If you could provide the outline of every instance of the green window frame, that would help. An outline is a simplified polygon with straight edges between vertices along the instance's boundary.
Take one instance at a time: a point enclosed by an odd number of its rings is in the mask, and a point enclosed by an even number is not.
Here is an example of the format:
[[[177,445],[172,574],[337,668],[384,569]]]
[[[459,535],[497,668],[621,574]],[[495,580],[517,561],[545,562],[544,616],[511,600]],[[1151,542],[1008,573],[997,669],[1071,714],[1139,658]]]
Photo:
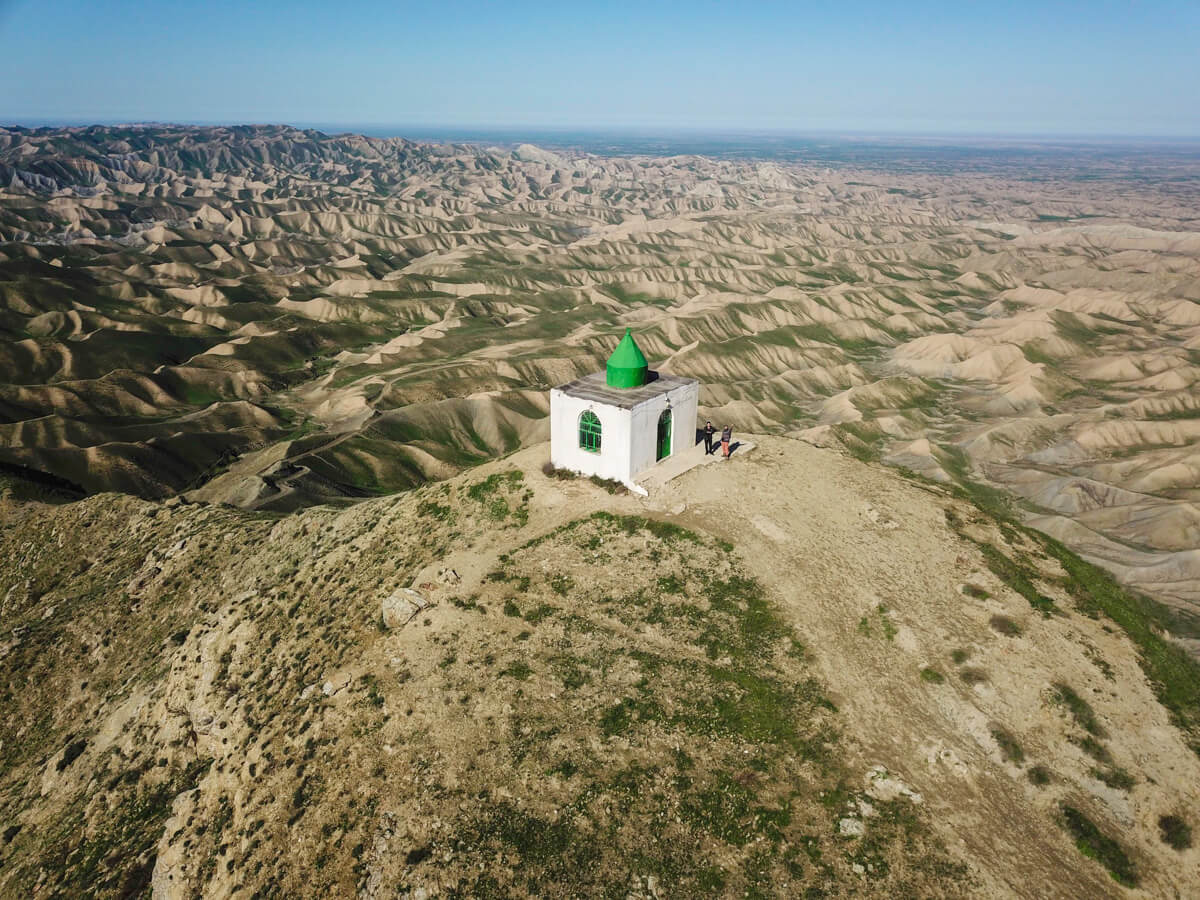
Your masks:
[[[596,453],[601,452],[601,442],[602,428],[599,418],[590,410],[586,410],[581,415],[579,421],[579,447],[587,452]]]

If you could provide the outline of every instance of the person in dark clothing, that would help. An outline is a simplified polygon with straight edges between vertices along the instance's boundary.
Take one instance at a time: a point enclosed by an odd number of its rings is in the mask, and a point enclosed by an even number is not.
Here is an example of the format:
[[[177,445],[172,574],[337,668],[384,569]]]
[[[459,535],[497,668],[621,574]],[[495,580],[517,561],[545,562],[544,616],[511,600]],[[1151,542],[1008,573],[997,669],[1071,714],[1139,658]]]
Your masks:
[[[721,441],[724,457],[728,458],[730,454],[730,444],[732,436],[732,430],[731,426],[727,425],[723,428],[721,435]]]
[[[703,431],[705,448],[705,454],[710,455],[713,449],[713,437],[716,430],[711,421],[706,421]]]

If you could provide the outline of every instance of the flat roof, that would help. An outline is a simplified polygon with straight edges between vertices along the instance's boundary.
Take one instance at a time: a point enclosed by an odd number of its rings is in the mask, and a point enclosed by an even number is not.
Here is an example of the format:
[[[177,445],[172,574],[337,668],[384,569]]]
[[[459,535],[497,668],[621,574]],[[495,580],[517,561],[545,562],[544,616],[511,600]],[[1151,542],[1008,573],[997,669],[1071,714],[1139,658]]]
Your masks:
[[[631,409],[640,404],[677,388],[692,384],[698,384],[696,379],[651,371],[648,382],[642,386],[630,388],[614,388],[606,385],[606,372],[593,373],[555,388],[570,396],[625,409]]]

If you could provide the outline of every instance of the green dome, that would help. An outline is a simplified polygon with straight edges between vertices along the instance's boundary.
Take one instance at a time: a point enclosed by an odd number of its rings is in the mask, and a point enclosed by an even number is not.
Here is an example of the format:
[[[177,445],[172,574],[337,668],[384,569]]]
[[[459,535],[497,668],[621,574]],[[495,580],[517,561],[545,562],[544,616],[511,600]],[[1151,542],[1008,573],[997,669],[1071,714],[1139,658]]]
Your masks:
[[[646,383],[648,374],[648,362],[631,335],[631,331],[628,327],[624,336],[607,362],[606,384],[615,388],[629,388],[642,386]]]

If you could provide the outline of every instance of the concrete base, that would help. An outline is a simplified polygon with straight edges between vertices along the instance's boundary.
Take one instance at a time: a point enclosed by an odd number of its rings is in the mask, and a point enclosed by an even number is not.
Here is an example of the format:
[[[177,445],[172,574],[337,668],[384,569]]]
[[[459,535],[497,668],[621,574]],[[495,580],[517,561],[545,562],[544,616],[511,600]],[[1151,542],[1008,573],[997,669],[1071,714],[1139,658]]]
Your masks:
[[[722,457],[719,441],[709,456],[705,454],[703,442],[674,454],[640,475],[634,480],[648,493],[652,493],[672,479],[698,466],[730,462],[753,450],[756,446],[753,442],[739,438],[735,435],[732,443],[733,451],[728,461]]]

